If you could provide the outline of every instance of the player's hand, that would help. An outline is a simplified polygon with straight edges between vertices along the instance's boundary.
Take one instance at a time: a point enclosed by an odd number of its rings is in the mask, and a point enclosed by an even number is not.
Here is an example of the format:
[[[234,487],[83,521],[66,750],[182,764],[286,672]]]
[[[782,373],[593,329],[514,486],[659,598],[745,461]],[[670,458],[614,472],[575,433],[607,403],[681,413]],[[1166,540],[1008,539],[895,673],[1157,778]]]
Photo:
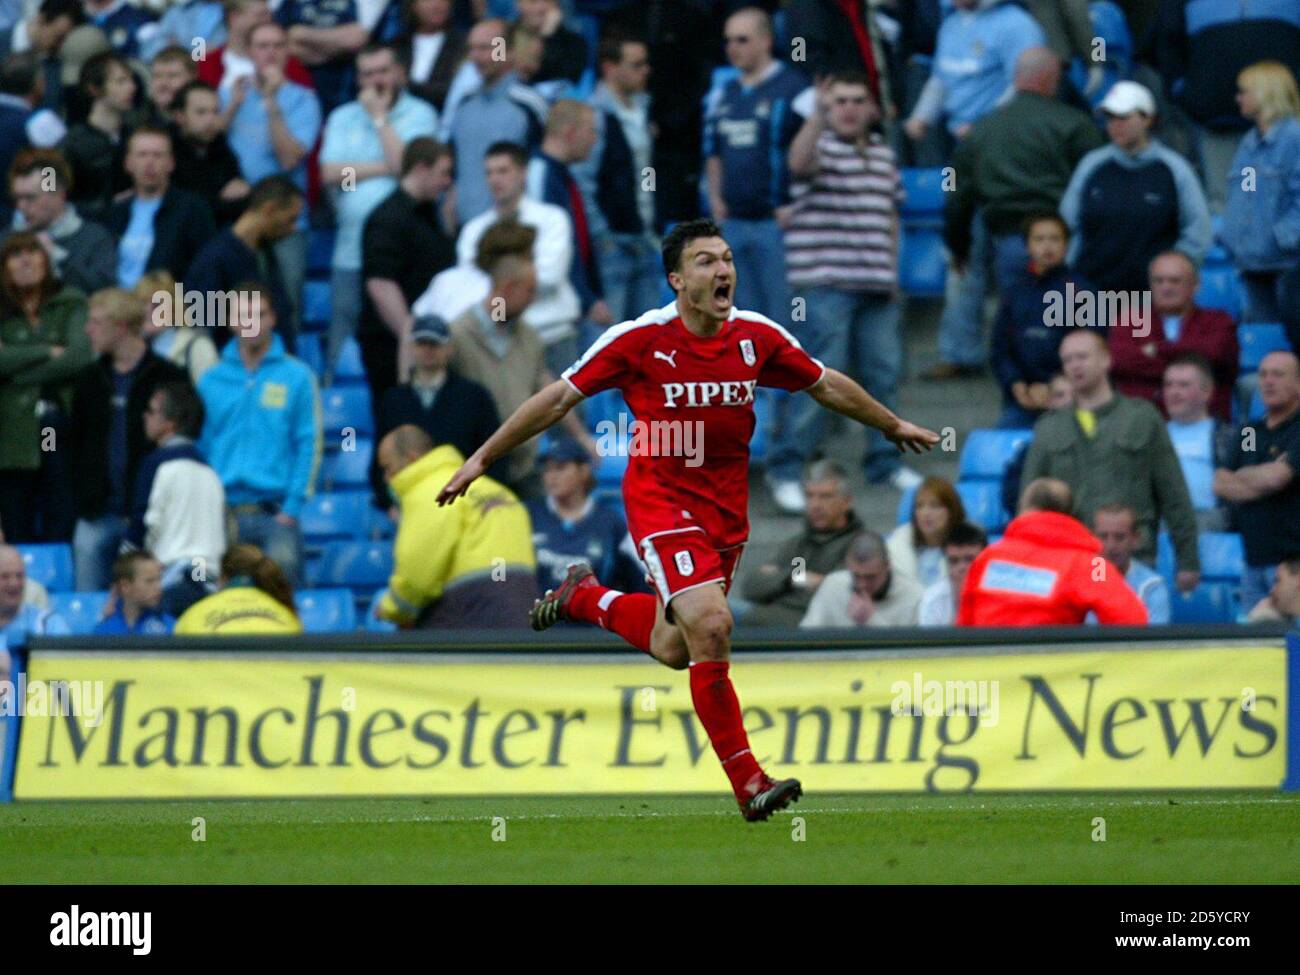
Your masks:
[[[900,419],[894,430],[883,433],[886,439],[897,446],[903,453],[909,449],[918,454],[926,452],[939,443],[940,438],[937,433],[909,422]]]
[[[1180,571],[1176,573],[1175,582],[1176,587],[1180,592],[1187,593],[1195,589],[1199,583],[1201,578],[1201,573],[1198,571]]]
[[[482,476],[486,468],[477,453],[468,459],[441,490],[436,500],[439,506],[443,506],[454,501],[466,493],[473,481]]]

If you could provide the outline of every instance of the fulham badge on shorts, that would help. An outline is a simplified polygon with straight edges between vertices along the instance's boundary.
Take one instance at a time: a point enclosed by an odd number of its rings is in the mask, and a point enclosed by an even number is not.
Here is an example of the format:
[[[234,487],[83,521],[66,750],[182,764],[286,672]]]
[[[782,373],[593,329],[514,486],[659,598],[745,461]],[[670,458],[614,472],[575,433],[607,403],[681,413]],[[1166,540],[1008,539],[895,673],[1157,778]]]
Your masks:
[[[746,365],[753,366],[756,364],[756,355],[754,345],[752,339],[741,339],[739,345],[742,357]]]
[[[675,554],[674,558],[677,569],[680,575],[685,576],[690,576],[694,570],[693,560],[689,551],[680,551]]]

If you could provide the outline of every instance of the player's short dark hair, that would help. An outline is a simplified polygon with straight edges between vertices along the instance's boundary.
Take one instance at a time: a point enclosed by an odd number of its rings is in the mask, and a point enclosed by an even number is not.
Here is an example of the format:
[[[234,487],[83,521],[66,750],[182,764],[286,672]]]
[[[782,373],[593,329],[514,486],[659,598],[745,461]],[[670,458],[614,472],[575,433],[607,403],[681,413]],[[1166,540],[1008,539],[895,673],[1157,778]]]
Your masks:
[[[682,253],[690,241],[706,237],[723,237],[722,229],[711,219],[705,217],[676,224],[663,240],[661,251],[665,275],[678,270]]]
[[[524,147],[515,142],[505,140],[501,140],[491,144],[484,154],[484,160],[503,155],[510,157],[519,168],[526,168],[528,164],[528,153]]]
[[[216,96],[217,92],[210,84],[196,79],[186,83],[179,88],[168,108],[173,112],[182,112],[186,109],[190,95],[197,91],[204,91]]]
[[[1061,229],[1067,241],[1071,238],[1071,232],[1068,224],[1059,212],[1051,210],[1039,210],[1029,214],[1021,223],[1022,236],[1027,240],[1033,227],[1039,223],[1046,222],[1053,222]]]
[[[262,178],[254,184],[249,194],[246,209],[254,210],[269,202],[281,207],[289,206],[297,199],[303,196],[302,190],[294,183],[290,177],[282,173],[276,173]]]
[[[1170,359],[1165,368],[1165,374],[1171,368],[1178,366],[1190,366],[1196,369],[1212,388],[1214,383],[1213,367],[1207,358],[1201,353],[1189,350],[1179,353]]]
[[[422,136],[412,139],[405,147],[402,155],[400,176],[405,177],[418,165],[435,165],[443,156],[452,156],[452,150],[450,146],[430,137]]]
[[[953,525],[946,534],[942,547],[955,546],[977,546],[982,549],[988,545],[988,536],[984,529],[968,521],[962,521]]]
[[[21,97],[28,96],[34,89],[41,70],[40,56],[34,51],[30,50],[7,55],[0,63],[0,93]]]
[[[195,440],[201,433],[205,417],[205,409],[203,403],[190,382],[183,380],[172,380],[161,384],[156,388],[156,393],[161,395],[161,411],[164,418],[174,423],[179,434]]]

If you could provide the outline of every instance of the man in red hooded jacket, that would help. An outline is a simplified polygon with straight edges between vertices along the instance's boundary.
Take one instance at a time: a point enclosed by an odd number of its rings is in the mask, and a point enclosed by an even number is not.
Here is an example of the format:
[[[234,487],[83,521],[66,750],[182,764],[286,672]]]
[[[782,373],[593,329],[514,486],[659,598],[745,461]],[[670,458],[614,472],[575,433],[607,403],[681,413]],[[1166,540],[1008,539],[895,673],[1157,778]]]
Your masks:
[[[1102,543],[1069,514],[1072,506],[1071,490],[1065,482],[1044,477],[1030,483],[1022,495],[1019,515],[1008,525],[1004,537],[981,552],[969,570],[961,593],[956,623],[960,626],[1022,626],[1082,624],[1091,610],[1100,623],[1114,625],[1147,625],[1147,610],[1119,572],[1102,555]]]

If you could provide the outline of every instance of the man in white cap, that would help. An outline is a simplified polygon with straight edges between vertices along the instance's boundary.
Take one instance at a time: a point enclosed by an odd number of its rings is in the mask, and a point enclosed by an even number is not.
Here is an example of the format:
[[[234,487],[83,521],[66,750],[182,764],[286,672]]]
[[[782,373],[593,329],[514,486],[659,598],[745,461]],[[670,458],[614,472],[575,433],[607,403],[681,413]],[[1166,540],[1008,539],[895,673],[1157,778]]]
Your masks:
[[[1136,82],[1120,81],[1113,86],[1098,108],[1105,116],[1109,144],[1084,156],[1072,176],[1059,209],[1073,231],[1069,264],[1101,290],[1140,292],[1147,287],[1147,266],[1158,253],[1177,249],[1199,265],[1211,243],[1212,230],[1208,206],[1198,178],[1188,162],[1150,135],[1157,112],[1152,92]]]

